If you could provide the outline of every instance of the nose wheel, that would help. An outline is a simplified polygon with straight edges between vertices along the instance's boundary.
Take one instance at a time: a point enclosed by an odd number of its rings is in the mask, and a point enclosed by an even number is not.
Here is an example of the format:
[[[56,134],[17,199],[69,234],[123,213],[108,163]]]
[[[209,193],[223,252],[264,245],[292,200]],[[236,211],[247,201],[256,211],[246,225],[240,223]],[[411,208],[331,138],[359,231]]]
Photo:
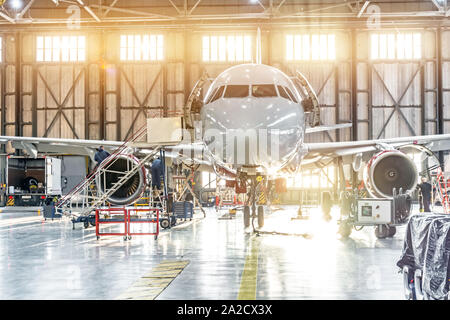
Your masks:
[[[257,220],[257,225],[260,230],[264,225],[264,206],[261,205],[257,206],[257,202],[256,191],[257,187],[263,183],[263,179],[261,176],[257,177],[253,176],[250,183],[250,189],[248,193],[248,201],[246,206],[245,204],[243,212],[244,216],[244,227],[249,228],[251,223],[254,232],[256,231],[255,224],[255,220]]]
[[[243,216],[244,222],[244,227],[246,228],[250,227],[251,222],[252,222],[252,226],[255,219],[257,220],[258,228],[262,228],[264,225],[264,207],[262,206],[258,206],[257,209],[257,213],[253,212],[253,214],[251,214],[250,206],[245,205],[243,210],[244,218]]]

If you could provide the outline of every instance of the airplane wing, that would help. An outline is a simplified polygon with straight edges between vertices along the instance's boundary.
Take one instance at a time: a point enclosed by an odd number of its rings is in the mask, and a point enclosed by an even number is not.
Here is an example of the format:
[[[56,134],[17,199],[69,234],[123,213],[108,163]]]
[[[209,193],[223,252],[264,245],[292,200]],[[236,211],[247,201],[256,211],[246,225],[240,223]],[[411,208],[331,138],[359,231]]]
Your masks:
[[[29,137],[9,136],[0,136],[0,144],[6,144],[10,141],[13,148],[22,149],[26,150],[32,157],[38,152],[65,153],[72,153],[86,155],[90,155],[90,149],[95,153],[95,149],[102,145],[104,146],[106,150],[111,151],[123,144],[123,142],[116,141],[94,140],[72,139],[50,138]]]
[[[83,155],[88,156],[94,159],[96,149],[100,146],[104,146],[105,150],[112,152],[125,143],[120,141],[102,140],[69,139],[59,138],[24,137],[15,136],[0,136],[0,144],[4,144],[11,143],[12,148],[25,150],[31,157],[36,157],[38,153],[69,154]],[[166,156],[172,158],[176,158],[204,165],[212,165],[209,161],[203,157],[203,144],[199,143],[193,143],[189,144],[182,144],[166,147]],[[144,154],[151,150],[147,147],[140,147],[138,142],[133,145],[137,154],[141,153]]]
[[[418,136],[402,137],[386,139],[356,141],[340,142],[312,143],[305,143],[307,150],[307,154],[301,164],[315,166],[320,166],[341,156],[345,163],[351,163],[354,155],[358,154],[362,154],[364,158],[371,157],[375,152],[383,150],[387,148],[396,148],[411,144],[424,146],[434,152],[450,150],[450,134],[442,134],[438,135],[432,135]]]
[[[335,130],[352,127],[352,123],[341,123],[343,124],[329,125],[323,125],[312,127],[310,127],[306,128],[305,133],[308,134],[312,133],[328,131]]]

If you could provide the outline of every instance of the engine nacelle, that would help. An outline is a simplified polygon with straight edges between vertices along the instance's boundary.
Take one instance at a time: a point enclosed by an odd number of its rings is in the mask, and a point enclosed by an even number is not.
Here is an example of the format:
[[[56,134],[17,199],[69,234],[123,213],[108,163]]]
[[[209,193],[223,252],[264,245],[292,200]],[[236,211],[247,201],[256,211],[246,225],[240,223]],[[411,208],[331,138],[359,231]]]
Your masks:
[[[373,197],[380,198],[388,198],[393,196],[393,191],[394,187],[398,191],[401,187],[404,193],[405,192],[412,190],[416,187],[418,180],[418,171],[416,166],[412,159],[402,152],[397,150],[387,150],[379,153],[372,157],[365,168],[364,173],[364,180],[367,190]]]
[[[109,202],[115,205],[128,205],[138,200],[141,196],[145,189],[146,183],[146,170],[143,165],[139,170],[124,183],[113,195],[108,198],[108,202]],[[112,187],[112,185],[120,179],[122,175],[119,172],[125,172],[129,170],[134,166],[139,165],[139,160],[135,157],[131,155],[119,155],[115,162],[108,166],[108,170],[117,172],[107,172],[98,176],[96,181],[99,191],[102,193]]]

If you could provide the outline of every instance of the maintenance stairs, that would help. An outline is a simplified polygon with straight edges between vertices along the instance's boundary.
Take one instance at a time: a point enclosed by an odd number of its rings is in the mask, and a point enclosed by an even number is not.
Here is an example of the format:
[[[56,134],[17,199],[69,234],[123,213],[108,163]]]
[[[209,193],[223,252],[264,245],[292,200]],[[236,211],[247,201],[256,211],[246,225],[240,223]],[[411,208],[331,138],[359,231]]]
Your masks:
[[[104,160],[101,163],[97,168],[66,195],[59,200],[55,206],[57,211],[66,214],[72,215],[87,216],[97,209],[101,206],[105,206],[108,199],[150,160],[160,151],[161,146],[154,147],[151,152],[147,154],[144,158],[140,159],[137,164],[131,161],[127,161],[127,168],[122,172],[112,170],[114,163],[124,155],[129,156],[133,154],[133,144],[146,135],[147,131],[147,125],[142,127]],[[110,185],[107,184],[105,178],[107,173],[120,174],[118,180]]]
[[[292,79],[296,86],[299,90],[299,92],[304,100],[303,100],[302,104],[305,110],[310,127],[316,126],[320,124],[320,106],[317,95],[312,89],[312,88],[308,81],[304,75],[298,71],[297,71]]]
[[[199,120],[200,110],[202,106],[202,100],[201,95],[203,91],[204,85],[208,82],[212,83],[214,79],[209,76],[205,69],[200,77],[197,81],[194,86],[183,109],[184,115],[184,119],[188,128],[194,128],[195,126],[194,121]]]
[[[438,166],[437,169],[436,179],[435,183],[437,186],[437,191],[439,191],[439,194],[443,209],[445,214],[448,214],[450,209],[450,204],[448,192],[447,187],[447,182],[445,178],[445,176],[440,166]]]

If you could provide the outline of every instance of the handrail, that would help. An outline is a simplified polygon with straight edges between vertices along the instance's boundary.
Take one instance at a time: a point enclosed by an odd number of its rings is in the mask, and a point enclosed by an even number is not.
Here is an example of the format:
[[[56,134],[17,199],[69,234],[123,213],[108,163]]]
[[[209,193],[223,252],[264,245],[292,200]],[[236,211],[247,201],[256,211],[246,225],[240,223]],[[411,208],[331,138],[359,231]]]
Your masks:
[[[97,169],[92,172],[83,180],[79,183],[67,194],[63,197],[57,202],[55,207],[59,208],[69,201],[69,199],[93,181],[96,176],[102,172],[100,171],[107,169],[128,146],[129,142],[135,142],[139,138],[143,136],[143,134],[147,132],[147,126],[145,125],[139,129],[128,139],[121,145],[112,153],[99,165]]]
[[[122,185],[124,182],[128,180],[130,175],[133,174],[142,167],[147,160],[155,155],[158,151],[160,147],[161,146],[159,146],[140,161],[139,160],[138,164],[131,169],[116,182],[108,191],[104,192],[102,196],[101,197],[96,199],[91,205],[89,209],[86,209],[82,210],[81,215],[85,213],[90,211],[92,207],[95,207],[106,200],[106,199],[117,191],[118,186]]]

